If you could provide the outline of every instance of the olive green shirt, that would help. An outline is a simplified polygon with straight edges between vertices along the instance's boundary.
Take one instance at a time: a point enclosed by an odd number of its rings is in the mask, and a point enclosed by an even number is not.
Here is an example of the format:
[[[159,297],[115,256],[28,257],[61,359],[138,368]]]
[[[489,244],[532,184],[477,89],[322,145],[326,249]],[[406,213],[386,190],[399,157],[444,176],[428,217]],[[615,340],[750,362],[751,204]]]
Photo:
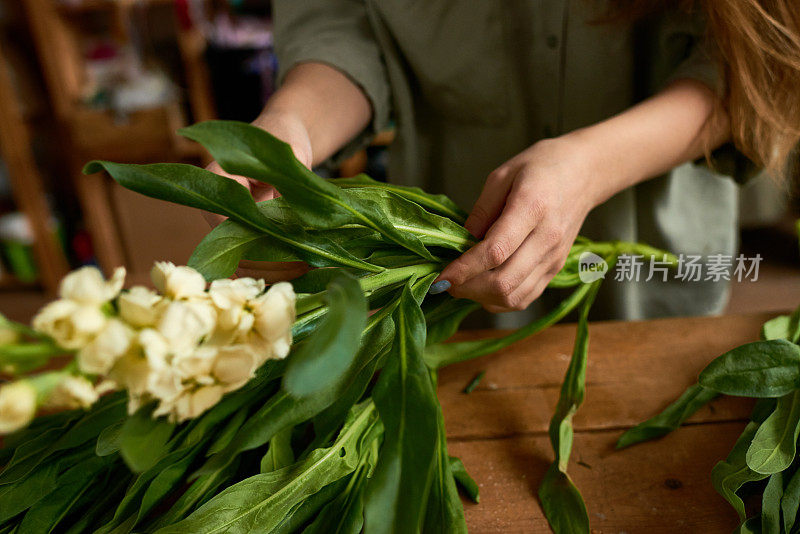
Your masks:
[[[397,138],[390,148],[389,178],[396,183],[420,186],[431,192],[444,192],[468,210],[474,203],[489,172],[536,141],[601,121],[650,95],[672,79],[690,76],[719,90],[718,73],[704,34],[704,24],[695,17],[675,12],[635,24],[597,23],[599,2],[590,0],[273,0],[273,12],[276,50],[282,74],[300,62],[322,62],[339,69],[362,88],[374,108],[371,125],[336,157],[352,153],[394,122]],[[735,254],[738,188],[732,178],[712,171],[704,164],[688,163],[663,176],[621,192],[588,215],[582,233],[590,238],[638,241],[684,254]],[[643,282],[614,282],[611,271],[597,305],[601,316],[632,319],[669,315],[699,315],[722,311],[727,299],[728,283]]]

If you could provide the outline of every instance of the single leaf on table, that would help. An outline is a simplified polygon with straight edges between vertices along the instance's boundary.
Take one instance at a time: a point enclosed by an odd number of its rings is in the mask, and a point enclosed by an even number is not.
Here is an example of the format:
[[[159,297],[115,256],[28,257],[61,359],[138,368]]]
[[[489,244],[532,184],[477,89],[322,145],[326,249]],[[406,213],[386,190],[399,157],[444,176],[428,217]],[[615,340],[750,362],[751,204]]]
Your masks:
[[[784,489],[783,472],[777,472],[771,475],[765,488],[762,497],[761,520],[761,530],[762,534],[781,534],[781,510],[780,505]]]
[[[450,466],[454,479],[458,485],[466,494],[469,499],[475,503],[478,503],[480,499],[478,485],[468,472],[461,459],[456,457],[450,456]]]
[[[360,224],[379,232],[387,239],[431,261],[435,259],[415,236],[399,231],[388,221],[387,216],[375,202],[348,197],[342,189],[318,176],[296,159],[290,146],[261,129],[245,123],[230,121],[207,121],[179,130],[181,134],[203,145],[226,172],[241,175],[267,183],[275,187],[293,210],[296,217],[305,224],[317,228],[334,228],[351,223]]]
[[[167,444],[175,428],[174,424],[169,422],[164,418],[153,418],[152,413],[155,406],[148,406],[139,410],[125,421],[120,431],[119,439],[121,455],[133,472],[140,473],[149,469],[170,452]]]
[[[699,381],[702,386],[729,395],[762,398],[781,397],[790,393],[800,387],[800,347],[786,340],[777,339],[766,341],[759,341],[743,345],[724,354],[713,361],[701,372]]]
[[[345,266],[379,273],[382,269],[371,265],[353,256],[341,247],[330,241],[307,232],[298,226],[277,223],[264,215],[258,207],[247,189],[239,183],[194,166],[183,164],[151,164],[147,165],[119,164],[103,161],[94,161],[85,166],[84,173],[93,173],[104,169],[122,186],[148,196],[220,214],[287,245],[297,252],[302,259],[315,266]]]
[[[329,391],[341,388],[344,382],[348,382],[358,371],[356,358],[367,318],[367,301],[357,279],[342,272],[328,286],[326,297],[329,311],[312,336],[296,349],[289,360],[283,380],[283,388],[294,397],[301,398],[318,395],[324,391]]]
[[[715,488],[720,495],[727,500],[736,511],[743,522],[746,518],[744,502],[736,493],[744,484],[765,479],[768,475],[755,472],[747,465],[746,458],[747,450],[759,427],[759,423],[751,422],[746,427],[726,459],[717,463],[712,470],[712,481]]]
[[[449,218],[457,223],[462,224],[466,221],[467,213],[445,195],[428,193],[420,188],[386,183],[377,181],[364,174],[352,177],[332,179],[331,182],[344,189],[370,187],[392,192],[393,193],[418,204],[427,210]]]
[[[425,341],[425,327],[424,316],[412,293],[410,285],[406,285],[394,314],[396,337],[372,395],[384,425],[385,435],[377,465],[369,484],[366,496],[365,527],[368,532],[418,532],[423,516],[437,449],[438,432],[436,395],[429,371],[422,358]]]
[[[549,438],[556,457],[539,488],[539,495],[547,519],[556,534],[588,533],[589,529],[586,508],[580,493],[566,474],[572,447],[574,432],[572,425],[572,418],[584,399],[589,337],[588,322],[588,314],[600,285],[600,280],[591,284],[588,293],[580,305],[576,336],[573,353],[565,375],[556,409],[549,426]]]
[[[676,429],[687,419],[698,410],[720,394],[716,392],[705,388],[697,383],[687,389],[678,399],[667,407],[664,411],[652,418],[626,431],[618,441],[616,447],[620,449],[631,445],[663,436]]]
[[[555,462],[549,468],[539,488],[538,494],[546,517],[553,531],[557,534],[578,534],[589,533],[590,529],[587,509],[580,493],[567,474],[560,470]]]
[[[184,520],[158,530],[159,534],[195,532],[270,532],[298,505],[328,485],[352,473],[358,465],[361,457],[376,437],[381,425],[372,403],[365,403],[355,408],[333,446],[313,451],[308,457],[290,466],[272,472],[255,475],[233,485],[224,490],[200,507]]]
[[[797,440],[800,433],[800,391],[796,391],[778,399],[776,409],[759,427],[746,454],[746,463],[753,471],[764,474],[772,474],[782,471],[790,466],[795,457]]]
[[[288,427],[275,434],[270,441],[267,451],[262,458],[260,464],[260,472],[265,473],[275,471],[290,465],[295,462],[294,453],[291,444],[292,433],[293,427]]]

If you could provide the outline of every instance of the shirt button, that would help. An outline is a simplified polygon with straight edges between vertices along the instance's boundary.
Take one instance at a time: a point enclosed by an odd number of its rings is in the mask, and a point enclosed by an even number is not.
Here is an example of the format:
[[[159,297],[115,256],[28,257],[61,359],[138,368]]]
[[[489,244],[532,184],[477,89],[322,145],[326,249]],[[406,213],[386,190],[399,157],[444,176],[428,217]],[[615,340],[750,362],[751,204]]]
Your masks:
[[[546,39],[546,43],[549,48],[554,49],[558,47],[559,42],[559,38],[555,35],[549,35]]]

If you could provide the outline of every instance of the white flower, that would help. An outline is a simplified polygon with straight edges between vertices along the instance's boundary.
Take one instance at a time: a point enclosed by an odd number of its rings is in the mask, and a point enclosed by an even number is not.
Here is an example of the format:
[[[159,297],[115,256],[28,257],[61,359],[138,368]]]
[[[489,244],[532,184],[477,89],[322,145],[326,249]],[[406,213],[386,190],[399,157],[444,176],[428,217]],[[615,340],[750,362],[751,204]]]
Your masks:
[[[216,385],[212,385],[199,388],[193,391],[186,391],[176,400],[172,406],[172,414],[170,419],[178,422],[182,422],[188,419],[194,418],[200,415],[220,401],[224,393],[223,387]]]
[[[260,363],[256,355],[251,347],[246,345],[230,345],[219,349],[213,367],[213,376],[224,385],[226,391],[231,391],[237,389],[247,383],[253,376]]]
[[[50,303],[40,310],[33,320],[32,325],[34,329],[53,338],[58,345],[66,349],[79,349],[87,345],[97,333],[103,329],[107,322],[107,318],[97,305],[83,305],[73,300],[61,299]]]
[[[195,270],[187,266],[176,266],[170,262],[156,262],[151,271],[151,278],[155,286],[161,293],[170,298],[177,299],[182,299],[203,296],[205,293],[206,282],[202,275]]]
[[[129,350],[133,336],[133,331],[124,323],[116,318],[112,318],[107,321],[105,328],[88,344],[79,351],[77,355],[78,366],[81,372],[89,374],[105,374],[109,372],[119,358]]]
[[[155,292],[142,286],[135,286],[128,291],[121,293],[117,301],[119,308],[121,318],[135,328],[139,328],[155,326],[163,307],[163,298]]]
[[[238,329],[242,316],[246,313],[245,306],[247,301],[256,297],[263,292],[265,285],[264,281],[251,278],[240,278],[238,279],[220,279],[212,282],[209,289],[209,295],[219,313],[218,317],[219,327],[224,330]],[[251,326],[247,326],[248,331]],[[250,318],[245,321],[253,320]]]
[[[0,434],[7,434],[25,427],[33,418],[35,414],[37,403],[36,401],[37,393],[33,386],[26,381],[22,380],[0,386]]]
[[[214,383],[211,377],[212,367],[217,357],[218,352],[218,348],[214,346],[203,345],[188,353],[176,354],[172,360],[172,366],[177,374],[183,379],[188,380],[193,380],[199,383]]]
[[[191,301],[174,301],[169,303],[158,322],[157,328],[167,341],[174,352],[179,353],[192,351],[202,339],[212,333],[216,324],[216,311],[208,300],[193,300]]]
[[[56,408],[62,408],[71,409],[80,408],[87,409],[98,400],[99,394],[91,382],[84,377],[70,375],[63,378],[54,389],[47,400],[47,405]]]
[[[113,300],[119,293],[124,283],[126,268],[120,267],[115,270],[111,279],[107,282],[100,271],[94,267],[87,266],[76,270],[70,273],[62,280],[59,291],[61,298],[70,300],[85,304],[101,304]]]
[[[281,282],[271,286],[267,292],[251,301],[255,319],[254,329],[266,342],[270,348],[272,358],[285,358],[288,354],[292,339],[291,334],[291,328],[296,316],[295,303],[296,297],[292,285],[287,282]]]

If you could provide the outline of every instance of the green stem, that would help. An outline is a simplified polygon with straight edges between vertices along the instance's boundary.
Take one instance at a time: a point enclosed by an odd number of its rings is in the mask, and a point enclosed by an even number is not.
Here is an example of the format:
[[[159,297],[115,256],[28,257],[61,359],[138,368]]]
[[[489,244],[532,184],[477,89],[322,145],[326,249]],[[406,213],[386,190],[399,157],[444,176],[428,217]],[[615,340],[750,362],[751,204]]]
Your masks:
[[[427,348],[425,352],[425,361],[432,368],[438,368],[455,363],[472,359],[495,352],[538,332],[556,323],[562,319],[580,304],[592,288],[592,284],[583,284],[551,311],[547,314],[525,326],[505,336],[490,339],[453,343],[445,343],[433,345]]]

